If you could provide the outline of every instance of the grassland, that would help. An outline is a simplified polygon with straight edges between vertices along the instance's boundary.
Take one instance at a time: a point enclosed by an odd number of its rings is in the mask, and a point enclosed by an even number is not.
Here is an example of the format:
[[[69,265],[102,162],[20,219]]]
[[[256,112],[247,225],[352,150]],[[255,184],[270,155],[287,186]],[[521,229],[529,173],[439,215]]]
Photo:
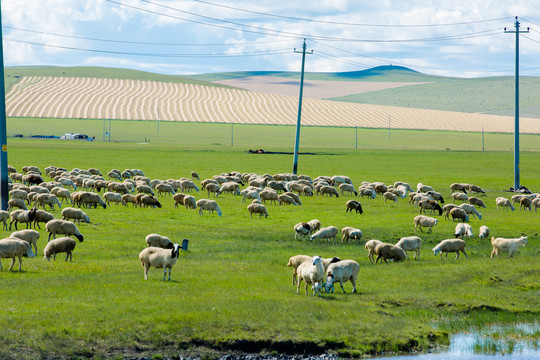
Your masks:
[[[365,215],[345,214],[345,198],[304,197],[302,207],[268,205],[269,219],[250,218],[240,198],[225,194],[217,199],[224,214],[220,217],[182,208],[175,209],[172,200],[164,197],[162,210],[115,206],[105,209],[86,209],[93,223],[79,225],[86,241],[77,245],[71,262],[24,259],[22,273],[2,271],[2,302],[0,338],[0,358],[106,358],[144,356],[155,357],[196,354],[209,359],[223,352],[304,353],[331,352],[343,356],[395,352],[421,351],[447,344],[449,332],[496,323],[531,322],[537,320],[540,312],[540,277],[538,213],[497,211],[493,202],[512,181],[512,153],[507,151],[447,151],[436,133],[404,132],[403,137],[435,138],[426,152],[421,144],[418,149],[382,142],[358,150],[319,141],[319,136],[342,138],[344,133],[318,129],[304,130],[302,151],[318,154],[300,156],[299,173],[318,175],[348,174],[357,186],[362,181],[426,183],[448,196],[450,183],[457,181],[475,183],[487,189],[484,220],[470,220],[476,234],[481,223],[490,226],[494,235],[512,237],[529,233],[529,244],[513,258],[490,259],[491,245],[476,238],[467,240],[468,259],[442,261],[429,251],[439,240],[451,237],[455,224],[442,219],[432,234],[420,234],[424,242],[420,261],[371,265],[362,244],[371,237],[395,243],[399,237],[413,234],[412,219],[419,211],[403,201],[394,204],[386,203],[379,197],[373,200],[362,199]],[[238,146],[231,147],[220,128],[186,123],[182,128],[166,127],[146,145],[135,142],[100,142],[86,143],[43,140],[9,139],[9,163],[19,169],[24,165],[76,167],[80,168],[97,167],[104,173],[112,168],[141,168],[149,178],[179,178],[196,169],[203,179],[225,171],[268,173],[290,172],[291,155],[252,155],[245,151],[255,136],[272,151],[288,147],[273,138],[280,127],[248,127],[239,129]],[[322,298],[297,294],[291,283],[292,270],[286,266],[289,256],[302,253],[353,259],[360,263],[359,294],[350,294],[350,284],[344,284],[348,294],[324,294]],[[188,237],[191,251],[183,254],[173,269],[171,282],[161,282],[162,271],[152,269],[146,282],[137,256],[144,246],[145,234],[159,232],[178,242]],[[320,219],[324,225],[353,226],[363,229],[364,237],[360,243],[332,244],[294,240],[293,224],[314,218]],[[522,182],[538,192],[538,148],[522,154]],[[124,135],[141,136],[154,130],[144,122],[126,125],[147,127]],[[374,130],[365,130],[365,139],[383,135]],[[42,251],[47,233],[42,229],[38,247]],[[172,141],[177,130],[185,135]],[[195,193],[197,199],[207,196],[203,193]]]

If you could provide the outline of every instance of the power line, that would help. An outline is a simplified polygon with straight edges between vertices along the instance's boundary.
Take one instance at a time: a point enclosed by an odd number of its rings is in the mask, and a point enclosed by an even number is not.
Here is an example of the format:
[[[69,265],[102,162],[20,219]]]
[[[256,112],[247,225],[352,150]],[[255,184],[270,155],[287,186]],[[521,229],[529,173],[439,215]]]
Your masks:
[[[201,0],[194,0],[194,1],[213,6],[249,13],[271,17],[280,18],[290,20],[310,22],[316,23],[351,26],[374,27],[395,27],[399,28],[406,27],[437,27],[448,26],[465,25],[498,21],[506,20],[512,18],[511,16],[499,18],[473,21],[439,24],[378,24],[356,23],[329,21],[311,19],[280,15],[244,9]],[[155,4],[150,1],[142,0],[145,2]]]

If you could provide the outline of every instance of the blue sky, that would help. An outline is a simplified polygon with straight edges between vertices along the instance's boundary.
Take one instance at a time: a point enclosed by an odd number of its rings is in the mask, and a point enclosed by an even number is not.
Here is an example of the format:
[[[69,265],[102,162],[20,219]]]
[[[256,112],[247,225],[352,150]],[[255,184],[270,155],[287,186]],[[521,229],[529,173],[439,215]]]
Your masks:
[[[300,71],[301,55],[294,52],[294,48],[301,48],[303,38],[307,38],[307,47],[315,52],[307,57],[306,71],[317,72],[355,71],[381,65],[402,65],[424,73],[465,77],[514,75],[515,34],[504,33],[504,27],[514,31],[514,17],[518,16],[523,30],[530,26],[530,33],[520,35],[520,75],[540,76],[540,0],[491,1],[479,0],[410,0],[406,1],[324,0],[302,1],[260,0],[255,1],[231,0],[2,0],[4,61],[6,66],[35,65],[120,67],[166,74],[180,75],[232,71]]]

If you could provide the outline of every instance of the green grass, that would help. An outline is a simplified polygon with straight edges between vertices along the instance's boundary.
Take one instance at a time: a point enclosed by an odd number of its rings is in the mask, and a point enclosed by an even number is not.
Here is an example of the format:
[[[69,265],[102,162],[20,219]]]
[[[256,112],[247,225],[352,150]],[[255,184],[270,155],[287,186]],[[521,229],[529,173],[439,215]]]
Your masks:
[[[171,198],[163,198],[163,209],[146,209],[118,206],[105,209],[85,209],[93,223],[79,225],[86,241],[77,244],[72,263],[64,263],[61,254],[55,263],[36,258],[23,260],[23,273],[5,271],[9,261],[3,260],[0,358],[93,358],[190,355],[213,357],[218,353],[239,350],[274,353],[326,351],[346,356],[395,351],[427,350],[434,343],[447,344],[448,333],[493,323],[531,322],[539,317],[540,265],[539,257],[538,213],[497,211],[493,200],[512,184],[512,152],[502,151],[457,151],[391,148],[366,148],[361,151],[319,144],[320,133],[305,131],[305,143],[320,145],[301,149],[318,155],[300,156],[299,172],[310,176],[342,174],[350,176],[357,187],[362,181],[426,183],[448,196],[450,183],[457,181],[479,184],[488,190],[484,220],[470,220],[476,234],[480,225],[489,225],[493,235],[511,237],[529,234],[529,244],[512,258],[490,259],[491,245],[476,238],[467,240],[468,259],[442,261],[429,250],[440,240],[451,237],[456,224],[442,219],[432,234],[420,234],[423,240],[421,260],[392,264],[369,264],[363,242],[372,238],[395,243],[399,237],[414,234],[412,219],[419,211],[405,202],[386,203],[379,197],[373,200],[361,199],[365,215],[346,214],[344,204],[349,198],[304,197],[302,207],[268,205],[268,219],[250,218],[240,198],[227,194],[217,198],[224,215],[220,217],[183,208],[175,209]],[[241,148],[209,143],[220,128],[200,125],[209,138],[193,138],[189,123],[184,125],[187,136],[159,141],[154,137],[150,144],[58,141],[9,139],[8,162],[20,170],[23,165],[99,168],[103,173],[113,168],[141,168],[149,178],[181,178],[196,169],[202,178],[229,171],[268,173],[291,172],[291,155],[251,155]],[[348,293],[323,294],[322,298],[298,294],[291,283],[292,270],[286,266],[289,257],[298,253],[357,260],[361,267],[358,282],[359,294],[350,294],[350,283],[344,285]],[[172,271],[172,282],[162,282],[162,270],[151,269],[146,282],[137,255],[145,246],[144,237],[153,231],[170,237],[174,242],[190,239],[190,252],[182,254]],[[314,218],[320,219],[324,226],[354,226],[363,229],[364,237],[360,243],[332,244],[294,240],[292,225]],[[536,185],[540,176],[537,151],[522,153],[522,184]],[[263,140],[268,142],[278,127],[250,127],[266,135]],[[40,254],[45,244],[46,232],[42,229],[38,247]],[[206,193],[195,193],[196,199],[207,197]]]

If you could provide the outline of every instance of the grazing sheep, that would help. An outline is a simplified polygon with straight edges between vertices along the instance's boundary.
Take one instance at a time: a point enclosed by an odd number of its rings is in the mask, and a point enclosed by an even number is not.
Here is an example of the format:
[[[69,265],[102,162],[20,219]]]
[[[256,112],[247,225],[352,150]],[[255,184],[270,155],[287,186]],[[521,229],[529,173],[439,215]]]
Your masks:
[[[445,219],[449,219],[450,211],[454,208],[458,207],[458,205],[454,204],[445,204],[442,208],[445,213]]]
[[[122,195],[122,204],[126,207],[128,203],[132,203],[133,208],[134,207],[137,207],[137,203],[136,198],[134,195],[130,194],[126,194]]]
[[[189,192],[192,190],[199,191],[199,189],[193,181],[187,179],[180,182],[180,187],[182,192]]]
[[[155,190],[156,189],[158,193],[158,196],[160,196],[164,193],[169,195],[170,196],[175,194],[175,192],[172,186],[168,184],[162,183],[157,185],[156,186]]]
[[[383,244],[383,242],[379,240],[373,239],[368,241],[367,241],[365,245],[365,249],[368,250],[368,258],[372,264],[373,262],[374,264],[375,249],[378,245]]]
[[[433,199],[433,200],[438,201],[442,204],[446,203],[445,202],[443,197],[441,194],[441,193],[434,191],[429,191],[425,194],[429,196]]]
[[[373,184],[375,192],[378,194],[382,194],[381,195],[388,191],[388,187],[384,183],[380,182],[374,182]]]
[[[507,209],[509,208],[513,211],[515,210],[514,206],[511,203],[509,199],[502,197],[497,197],[496,200],[497,210],[499,210],[499,207],[503,207]]]
[[[509,253],[509,257],[513,257],[514,253],[517,251],[520,246],[524,246],[528,243],[527,236],[521,236],[523,237],[510,239],[504,238],[498,238],[492,237],[491,241],[493,248],[491,255],[491,259],[495,256],[500,257],[500,252],[505,252]]]
[[[239,189],[240,187],[238,183],[234,181],[225,181],[221,186],[217,194],[218,195],[224,193],[231,193],[234,195],[240,195],[240,191]]]
[[[103,195],[104,200],[105,198],[105,203],[110,206],[110,203],[113,202],[117,205],[123,203],[122,196],[121,194],[112,192],[105,192]]]
[[[454,203],[457,201],[467,202],[469,197],[468,196],[467,194],[463,193],[452,193],[451,197],[452,197]]]
[[[358,196],[358,192],[356,190],[353,185],[345,183],[339,185],[339,189],[341,190],[341,195],[344,195],[345,192],[352,196],[354,193],[354,196]]]
[[[85,205],[89,207],[89,208],[93,206],[95,209],[99,206],[103,207],[105,209],[107,205],[106,204],[99,194],[87,192],[83,192],[81,195],[81,199],[80,203]]]
[[[246,199],[251,200],[256,199],[260,201],[261,201],[261,199],[258,192],[256,191],[251,191],[247,189],[245,189],[240,192],[240,193],[243,197],[242,198],[242,202],[245,202]]]
[[[352,213],[353,210],[357,213],[363,214],[363,210],[361,205],[360,202],[359,202],[355,200],[348,200],[346,203],[346,213],[350,211]]]
[[[279,205],[285,204],[288,205],[293,204],[291,205],[298,206],[297,202],[290,196],[285,194],[282,194],[278,196]]]
[[[204,187],[207,191],[208,196],[210,196],[210,193],[213,193],[215,197],[218,197],[220,193],[219,194],[220,186],[217,184],[213,183],[209,183],[205,186]]]
[[[481,207],[486,208],[486,206],[482,200],[477,197],[472,196],[471,198],[470,196],[468,200],[469,204]]]
[[[392,192],[388,191],[384,193],[383,192],[384,201],[390,200],[394,202],[398,202],[397,195]]]
[[[431,186],[425,185],[421,184],[423,183],[418,183],[417,186],[417,192],[420,193],[426,193],[430,191],[434,191],[434,190]]]
[[[483,225],[482,225],[479,230],[479,235],[480,239],[484,239],[488,238],[490,234],[490,230],[487,226]]]
[[[167,249],[171,249],[173,248],[173,244],[168,237],[153,233],[146,236],[145,240],[149,247],[157,247]]]
[[[90,219],[89,219],[88,215],[81,210],[76,208],[68,207],[64,209],[63,209],[61,213],[63,221],[64,220],[69,220],[73,219],[75,222],[76,220],[79,225],[81,220],[86,223],[90,223]]]
[[[37,241],[40,237],[40,235],[38,231],[31,229],[26,229],[24,230],[16,231],[11,234],[10,237],[13,238],[17,238],[25,241],[32,245],[33,245],[34,251],[36,255],[37,253]]]
[[[325,195],[330,196],[330,197],[335,196],[338,198],[339,198],[339,194],[337,190],[332,186],[322,186],[320,189],[320,191],[321,195]]]
[[[458,223],[456,226],[454,233],[455,238],[459,238],[464,239],[465,236],[470,237],[474,236],[473,235],[472,228],[469,224],[463,223]]]
[[[415,217],[413,221],[415,226],[415,233],[418,227],[419,227],[421,231],[422,232],[423,232],[422,227],[427,227],[429,228],[428,233],[432,233],[432,227],[436,226],[438,222],[438,219],[437,219],[423,215],[419,215]]]
[[[162,206],[158,199],[155,197],[151,195],[143,195],[140,200],[140,203],[142,207],[162,208]]]
[[[351,227],[346,227],[342,228],[342,243],[347,242],[347,244],[350,238],[354,239],[358,241],[362,238],[363,234],[361,230]]]
[[[330,239],[332,239],[332,243],[334,243],[338,230],[335,226],[328,226],[330,227],[325,227],[314,233],[310,238],[311,241],[318,239],[324,240],[325,238],[329,243]]]
[[[523,210],[527,210],[527,208],[530,212],[532,205],[532,201],[531,199],[527,197],[522,197],[520,201],[520,209],[523,208]]]
[[[152,190],[150,186],[146,185],[138,185],[136,188],[137,193],[139,193],[148,194],[153,196],[154,195],[154,191]]]
[[[311,229],[310,232],[313,233],[319,230],[321,226],[321,224],[320,220],[316,219],[311,219],[313,220],[308,221],[308,225],[309,225]]]
[[[36,228],[41,229],[41,228],[39,224],[42,223],[46,224],[49,221],[54,219],[56,217],[50,213],[46,211],[42,210],[37,210],[35,214],[35,217],[33,223],[33,227]]]
[[[4,210],[0,210],[0,221],[2,221],[3,225],[3,230],[7,230],[8,229],[7,220],[10,219],[10,213]]]
[[[50,241],[51,235],[56,239],[56,234],[63,234],[66,236],[74,236],[81,242],[83,242],[83,235],[79,231],[77,227],[73,222],[60,219],[54,219],[46,223],[45,227],[47,232],[49,232],[48,241]]]
[[[28,192],[25,191],[21,189],[12,189],[14,190],[10,190],[9,193],[10,198],[15,199],[20,199],[27,202],[28,200]]]
[[[386,263],[388,263],[387,259],[391,259],[395,262],[404,261],[407,257],[405,251],[401,248],[395,245],[386,243],[378,244],[375,249],[375,253],[377,257],[375,261],[376,264],[381,257]]]
[[[397,247],[399,247],[404,250],[407,257],[408,259],[407,252],[408,251],[415,251],[415,257],[414,255],[415,260],[419,260],[422,241],[419,237],[415,236],[411,236],[407,237],[402,237],[396,244]]]
[[[26,204],[25,204],[24,200],[17,198],[13,198],[8,200],[8,206],[7,211],[9,211],[13,209],[14,208],[22,209],[23,210],[27,210]]]
[[[464,209],[460,207],[457,207],[450,210],[450,216],[452,217],[452,221],[454,221],[456,219],[460,220],[463,222],[468,222],[469,218],[469,216]]]
[[[364,196],[367,196],[371,198],[371,199],[375,199],[376,195],[376,193],[374,189],[370,187],[359,186],[358,191],[359,197],[360,195],[363,199]]]
[[[183,205],[184,205],[186,209],[196,209],[197,207],[196,200],[194,196],[190,195],[186,195],[183,199]]]
[[[440,216],[441,214],[442,216],[443,210],[437,201],[428,199],[424,199],[420,201],[419,200],[418,205],[420,209],[420,213],[424,212],[424,214],[426,213],[426,209],[431,211],[429,212],[438,211]]]
[[[483,189],[476,185],[471,184],[467,184],[465,187],[469,192],[470,193],[480,193],[485,194],[485,191]]]
[[[346,293],[342,283],[350,280],[353,286],[353,290],[352,293],[356,293],[356,282],[360,267],[356,261],[352,260],[344,260],[332,264],[331,263],[326,272],[327,277],[324,286],[326,292],[334,292],[334,283],[339,282],[342,289],[343,293]]]
[[[199,175],[197,172],[193,171],[191,171],[191,176],[193,180],[200,180]]]
[[[479,219],[482,219],[482,215],[478,212],[474,205],[468,204],[469,203],[464,203],[459,205],[468,215],[472,214],[473,216]]]
[[[466,254],[465,249],[466,244],[464,240],[458,239],[447,239],[442,241],[432,249],[436,257],[440,252],[441,261],[443,252],[447,255],[445,257],[446,261],[449,252],[453,252],[457,253],[455,260],[459,259],[460,250],[465,256],[468,260],[467,252]]]
[[[12,262],[8,270],[11,271],[15,262],[15,258],[18,257],[19,261],[19,273],[22,269],[22,257],[33,257],[35,256],[29,243],[23,240],[17,238],[9,237],[4,239],[0,240],[0,258],[11,258]],[[3,268],[0,261],[0,270],[3,270]]]
[[[256,203],[252,203],[248,205],[247,208],[251,218],[253,213],[259,214],[260,218],[261,217],[264,215],[266,219],[268,217],[268,213],[266,207],[262,204]]]
[[[312,284],[313,292],[314,296],[317,292],[321,296],[320,288],[324,279],[324,269],[321,258],[318,256],[314,256],[311,262],[305,262],[299,265],[297,269],[298,282],[297,287],[297,296],[299,293],[299,289],[303,280],[305,283],[305,291],[306,295],[308,294],[307,290],[308,284]]]
[[[300,238],[300,239],[304,238],[308,238],[311,233],[311,228],[309,224],[307,223],[299,223],[294,226],[295,234],[295,239]]]
[[[73,203],[70,196],[71,196],[70,190],[56,187],[52,189],[51,192],[52,193],[57,196],[57,198],[63,203],[65,199],[66,203],[68,203],[68,201],[72,203]]]
[[[450,189],[452,190],[452,194],[453,193],[457,191],[460,191],[466,194],[467,192],[466,188],[465,188],[464,184],[458,183],[454,183],[450,185]]]
[[[218,215],[219,216],[223,215],[216,201],[207,199],[201,199],[197,201],[196,200],[196,204],[199,209],[199,213],[201,217],[203,214],[203,210],[208,210],[210,214],[216,211]]]
[[[278,203],[278,195],[276,191],[263,190],[259,195],[260,198],[265,204],[268,199],[270,202],[271,203]]]
[[[298,205],[302,205],[302,203],[300,199],[299,195],[296,194],[291,192],[286,192],[282,194],[285,195],[286,195],[292,198],[297,204]],[[278,199],[279,201],[279,196]]]
[[[289,267],[293,266],[294,270],[292,277],[292,284],[295,285],[297,284],[297,269],[302,263],[307,262],[311,262],[313,259],[313,257],[305,255],[295,255],[290,258],[287,265]],[[341,261],[337,256],[332,258],[322,258],[322,262],[325,273],[329,265],[336,262]]]
[[[144,268],[144,277],[146,281],[148,278],[147,274],[150,267],[160,268],[164,268],[164,273],[163,280],[164,282],[167,272],[167,268],[169,273],[168,281],[170,281],[171,273],[171,269],[177,261],[179,253],[180,246],[178,244],[174,244],[172,249],[165,249],[157,247],[148,247],[142,250],[139,255],[139,259],[141,263]]]
[[[72,261],[72,252],[76,245],[76,241],[71,238],[67,236],[62,238],[54,239],[47,243],[46,247],[44,249],[44,259],[50,261],[51,255],[55,261],[56,254],[66,252],[66,257],[65,261],[69,260]]]
[[[35,197],[34,202],[34,207],[39,207],[40,205],[44,208],[42,209],[45,210],[45,205],[49,205],[53,211],[54,209],[54,205],[58,205],[59,209],[60,209],[62,205],[59,199],[53,194],[40,194]]]
[[[17,224],[20,223],[26,223],[26,228],[28,229],[31,225],[35,218],[37,209],[34,208],[30,210],[17,210],[13,211],[10,215],[11,219],[9,227],[9,231],[10,230],[13,223],[15,223],[15,229],[18,230]]]
[[[533,199],[531,205],[534,206],[535,213],[537,212],[537,208],[539,208],[540,206],[540,197],[536,197],[538,198]]]

